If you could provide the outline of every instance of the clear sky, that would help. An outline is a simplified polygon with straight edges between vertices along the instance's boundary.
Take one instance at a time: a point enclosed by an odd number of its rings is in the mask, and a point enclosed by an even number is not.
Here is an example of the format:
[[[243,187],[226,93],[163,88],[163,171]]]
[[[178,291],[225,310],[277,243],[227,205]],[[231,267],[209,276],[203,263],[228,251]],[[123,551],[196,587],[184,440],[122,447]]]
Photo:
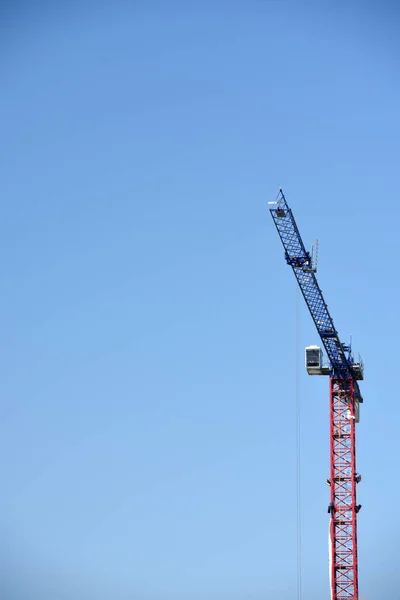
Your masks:
[[[282,185],[307,245],[320,239],[319,280],[343,342],[350,339],[365,361],[364,403],[358,430],[359,501],[360,593],[368,600],[393,600],[399,596],[398,550],[400,530],[398,463],[399,420],[398,359],[399,260],[395,249],[399,234],[399,10],[391,2],[293,2],[282,0],[139,0],[130,2],[2,2],[0,179],[1,193],[1,519],[1,584],[5,600],[289,600],[296,598],[296,365],[300,366],[302,486],[303,597],[308,600],[329,598],[328,571],[328,379],[308,377],[303,368],[304,345],[319,343],[310,318],[302,304],[296,341],[296,287],[267,207]]]

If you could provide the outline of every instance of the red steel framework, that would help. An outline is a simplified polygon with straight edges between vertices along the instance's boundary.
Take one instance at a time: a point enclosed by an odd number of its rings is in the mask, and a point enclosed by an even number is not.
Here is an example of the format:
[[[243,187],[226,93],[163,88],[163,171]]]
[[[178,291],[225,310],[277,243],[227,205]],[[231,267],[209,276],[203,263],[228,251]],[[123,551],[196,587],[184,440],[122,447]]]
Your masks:
[[[358,570],[357,547],[357,514],[360,508],[357,504],[356,499],[357,474],[356,468],[355,411],[354,384],[351,376],[345,378],[330,376],[330,478],[331,502],[328,510],[331,516],[330,524],[331,588],[331,600],[358,600]]]

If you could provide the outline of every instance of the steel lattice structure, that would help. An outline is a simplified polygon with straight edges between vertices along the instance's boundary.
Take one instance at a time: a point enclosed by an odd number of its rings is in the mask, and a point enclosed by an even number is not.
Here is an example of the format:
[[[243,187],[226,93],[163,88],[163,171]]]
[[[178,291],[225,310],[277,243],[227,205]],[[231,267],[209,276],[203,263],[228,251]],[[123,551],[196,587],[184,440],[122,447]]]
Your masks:
[[[361,478],[356,471],[356,450],[355,425],[359,420],[359,403],[363,402],[357,380],[363,379],[363,366],[361,362],[355,363],[350,347],[342,344],[315,275],[316,267],[309,252],[306,250],[291,210],[281,189],[278,197],[270,211],[284,248],[286,262],[291,266],[328,357],[330,365],[316,374],[328,374],[330,378],[330,479],[326,480],[330,487],[330,503],[328,509],[330,515],[329,532],[329,555],[331,595],[331,600],[358,600],[357,518],[361,506],[356,503],[356,487]]]
[[[330,577],[333,600],[358,599],[357,528],[357,517],[358,507],[356,501],[356,451],[353,379],[332,376],[330,380],[330,479],[331,501],[329,508],[331,514],[329,543],[331,548],[330,563]]]

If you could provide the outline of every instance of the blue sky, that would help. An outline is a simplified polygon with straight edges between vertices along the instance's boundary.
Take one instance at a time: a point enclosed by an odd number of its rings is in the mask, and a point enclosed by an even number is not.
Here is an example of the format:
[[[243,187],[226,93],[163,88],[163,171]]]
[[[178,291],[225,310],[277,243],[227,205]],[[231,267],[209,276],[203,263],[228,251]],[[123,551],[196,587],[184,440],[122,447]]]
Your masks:
[[[400,119],[398,11],[392,3],[297,3],[286,1],[139,1],[128,3],[24,3],[3,5],[1,78],[1,228],[2,283],[1,388],[2,585],[9,600],[96,600],[292,600],[296,595],[296,365],[300,365],[302,486],[303,596],[309,600],[328,598],[327,540],[328,520],[328,380],[308,377],[303,369],[303,347],[319,342],[304,306],[300,305],[300,338],[296,338],[296,288],[267,208],[282,185],[307,245],[320,239],[319,280],[343,342],[350,338],[365,361],[364,403],[358,431],[359,500],[363,506],[359,520],[360,593],[368,600],[394,598],[400,587],[397,558],[399,533],[398,430],[400,411],[396,388],[399,284],[396,248],[399,221],[398,180]]]

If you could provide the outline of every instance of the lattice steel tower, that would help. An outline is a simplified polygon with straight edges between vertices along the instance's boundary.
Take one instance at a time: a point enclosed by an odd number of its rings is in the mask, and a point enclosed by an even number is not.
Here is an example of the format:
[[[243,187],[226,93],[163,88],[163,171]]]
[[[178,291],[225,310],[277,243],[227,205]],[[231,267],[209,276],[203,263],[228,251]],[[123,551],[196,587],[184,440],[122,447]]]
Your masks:
[[[330,379],[330,475],[326,482],[330,488],[330,502],[327,510],[330,515],[329,530],[329,567],[331,594],[331,600],[359,600],[358,588],[357,515],[361,507],[356,501],[356,486],[362,480],[356,469],[356,445],[355,426],[359,421],[360,405],[363,401],[357,381],[364,379],[362,360],[355,361],[350,346],[346,346],[341,343],[315,275],[316,269],[317,247],[315,255],[306,250],[291,210],[281,189],[277,200],[268,204],[274,205],[270,211],[285,251],[286,262],[291,266],[328,357],[329,364],[324,365],[322,349],[317,346],[306,347],[306,370],[311,375],[328,375]]]

